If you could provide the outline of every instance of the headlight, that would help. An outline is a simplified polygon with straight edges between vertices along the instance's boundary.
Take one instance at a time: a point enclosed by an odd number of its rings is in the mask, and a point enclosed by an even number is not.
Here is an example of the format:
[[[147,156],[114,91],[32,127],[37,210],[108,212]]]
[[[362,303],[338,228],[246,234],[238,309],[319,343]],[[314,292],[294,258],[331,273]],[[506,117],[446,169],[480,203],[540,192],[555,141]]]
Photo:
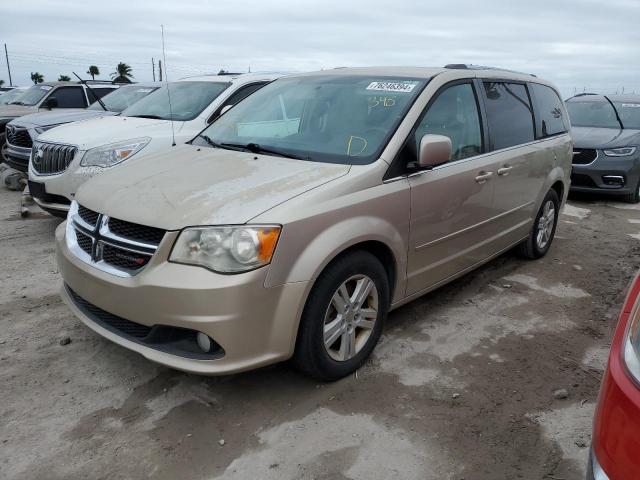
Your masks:
[[[209,227],[196,227],[184,229],[180,234],[173,247],[169,261],[183,264],[198,265],[220,273],[238,273],[254,269],[269,264],[275,249],[281,230],[281,226],[231,226]]]
[[[636,147],[634,146],[632,147],[625,147],[612,149],[608,149],[604,150],[604,154],[607,156],[618,157],[623,157],[633,155],[636,151]]]
[[[150,138],[146,137],[144,138],[134,139],[94,148],[87,151],[81,161],[81,166],[87,166],[110,167],[119,163],[129,158],[138,152],[150,142]]]
[[[35,127],[34,130],[39,134],[41,134],[47,131],[60,125],[61,124],[57,124],[53,125],[49,125],[47,126]]]

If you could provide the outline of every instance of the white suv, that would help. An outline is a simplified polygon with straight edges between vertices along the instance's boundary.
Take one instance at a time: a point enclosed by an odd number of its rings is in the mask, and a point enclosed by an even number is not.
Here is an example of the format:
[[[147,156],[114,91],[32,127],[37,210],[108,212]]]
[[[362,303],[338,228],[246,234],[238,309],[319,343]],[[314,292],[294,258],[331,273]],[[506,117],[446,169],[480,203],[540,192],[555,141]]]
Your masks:
[[[121,116],[103,117],[61,126],[40,135],[33,146],[31,159],[29,163],[29,191],[38,205],[53,215],[65,216],[79,186],[90,178],[129,159],[148,155],[190,140],[231,106],[281,75],[268,72],[268,74],[215,75],[188,78],[166,84],[122,112]]]

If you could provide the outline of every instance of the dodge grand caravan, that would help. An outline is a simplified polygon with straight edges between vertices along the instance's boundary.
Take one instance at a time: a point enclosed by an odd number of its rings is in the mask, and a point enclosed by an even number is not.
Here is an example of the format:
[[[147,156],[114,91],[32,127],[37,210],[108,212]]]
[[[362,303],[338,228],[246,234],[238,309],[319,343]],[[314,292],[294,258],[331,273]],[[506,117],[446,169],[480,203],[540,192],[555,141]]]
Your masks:
[[[565,108],[554,86],[533,76],[492,69],[476,69],[459,65],[446,68],[347,68],[280,78],[239,103],[190,142],[122,166],[87,182],[78,191],[67,220],[56,231],[58,264],[64,280],[62,296],[73,312],[94,331],[157,362],[186,371],[208,374],[236,372],[292,358],[297,367],[316,378],[331,380],[351,373],[363,363],[379,340],[387,312],[450,281],[515,246],[527,258],[543,257],[551,246],[561,205],[569,187],[572,148]]]

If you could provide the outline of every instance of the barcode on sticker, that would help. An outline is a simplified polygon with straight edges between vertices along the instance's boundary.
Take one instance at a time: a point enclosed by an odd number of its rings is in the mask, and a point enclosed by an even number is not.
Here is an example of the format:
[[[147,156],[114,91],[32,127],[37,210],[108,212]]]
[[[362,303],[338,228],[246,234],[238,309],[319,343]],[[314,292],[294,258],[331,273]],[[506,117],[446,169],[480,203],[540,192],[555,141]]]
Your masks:
[[[374,81],[369,84],[366,89],[367,90],[382,91],[393,92],[410,93],[415,88],[416,84],[415,82],[388,82]]]

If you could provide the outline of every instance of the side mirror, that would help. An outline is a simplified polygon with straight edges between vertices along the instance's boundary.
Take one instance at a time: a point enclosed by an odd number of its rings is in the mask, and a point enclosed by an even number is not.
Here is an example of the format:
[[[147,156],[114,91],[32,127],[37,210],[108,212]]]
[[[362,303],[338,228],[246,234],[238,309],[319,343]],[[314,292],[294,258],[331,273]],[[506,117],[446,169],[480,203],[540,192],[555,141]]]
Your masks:
[[[235,105],[230,104],[229,105],[225,105],[220,111],[219,117],[225,113],[233,107]]]
[[[45,101],[44,106],[50,110],[58,107],[58,102],[56,98],[52,96],[51,96]]]
[[[452,152],[452,144],[449,137],[441,135],[425,134],[420,141],[418,162],[420,167],[433,167],[447,162],[450,160]]]

